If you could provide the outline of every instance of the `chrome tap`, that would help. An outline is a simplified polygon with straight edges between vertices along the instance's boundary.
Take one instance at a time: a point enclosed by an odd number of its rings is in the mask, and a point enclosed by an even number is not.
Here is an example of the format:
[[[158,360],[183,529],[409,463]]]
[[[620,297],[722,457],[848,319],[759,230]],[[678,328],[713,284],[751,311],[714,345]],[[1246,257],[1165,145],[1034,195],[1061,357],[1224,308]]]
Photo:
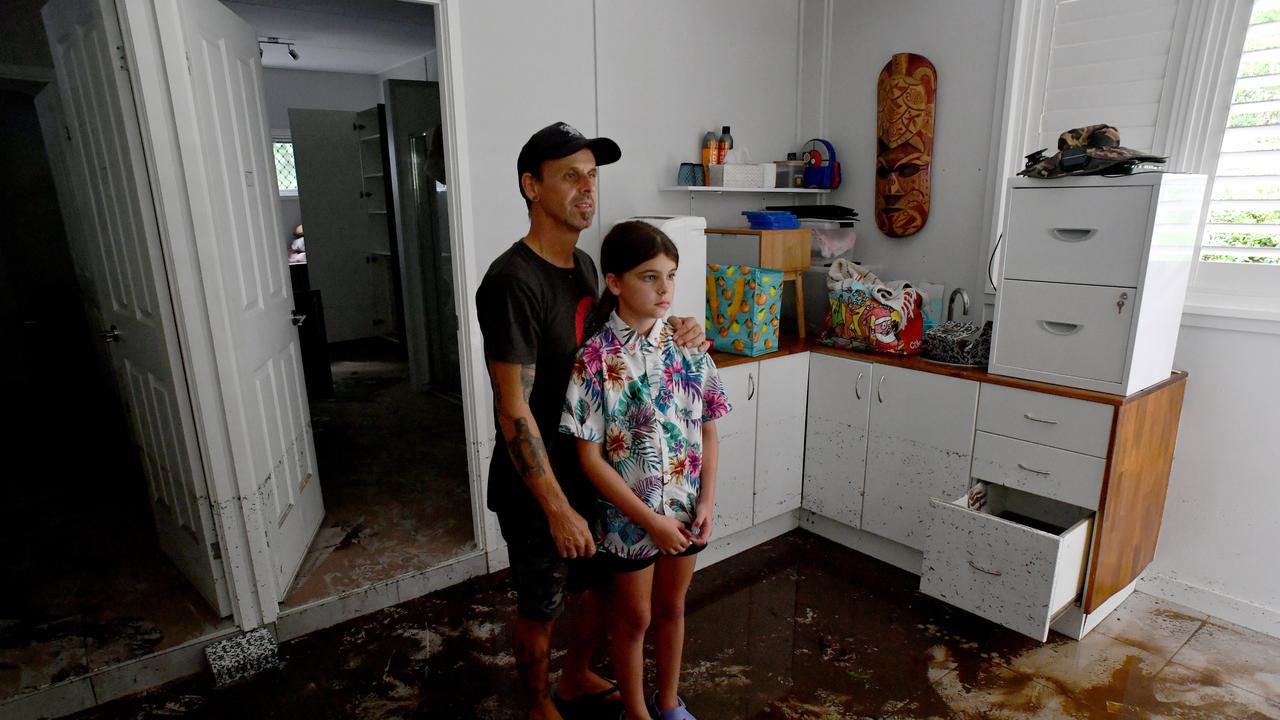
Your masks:
[[[969,311],[969,305],[970,301],[967,292],[962,288],[957,287],[952,292],[948,301],[947,316],[947,321],[953,320],[953,305],[957,295],[959,295],[962,301],[962,314],[967,315]]]

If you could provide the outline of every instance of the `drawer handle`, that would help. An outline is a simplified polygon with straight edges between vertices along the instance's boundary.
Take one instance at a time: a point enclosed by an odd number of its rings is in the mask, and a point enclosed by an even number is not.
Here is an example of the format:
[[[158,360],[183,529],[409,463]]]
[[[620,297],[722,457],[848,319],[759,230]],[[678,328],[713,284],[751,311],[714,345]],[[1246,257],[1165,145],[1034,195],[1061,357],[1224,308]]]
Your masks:
[[[1054,425],[1058,424],[1058,421],[1054,420],[1037,417],[1030,414],[1024,414],[1024,418],[1032,421],[1045,424]]]
[[[1045,471],[1033,468],[1025,465],[1021,463],[1017,463],[1017,467],[1023,470],[1033,473],[1046,476],[1052,475],[1050,471]]]
[[[860,372],[855,383],[855,393],[856,399],[861,400],[861,396],[859,388],[862,379],[865,373]]]
[[[1051,235],[1057,239],[1064,242],[1079,242],[1084,241],[1092,237],[1097,233],[1097,229],[1093,228],[1052,228],[1050,231]]]
[[[1069,336],[1079,331],[1083,326],[1075,323],[1067,323],[1042,320],[1038,322],[1044,330],[1052,334],[1060,336]]]
[[[989,575],[998,577],[1002,575],[1002,572],[997,570],[988,570],[979,566],[970,560],[968,563],[971,568],[978,571]]]

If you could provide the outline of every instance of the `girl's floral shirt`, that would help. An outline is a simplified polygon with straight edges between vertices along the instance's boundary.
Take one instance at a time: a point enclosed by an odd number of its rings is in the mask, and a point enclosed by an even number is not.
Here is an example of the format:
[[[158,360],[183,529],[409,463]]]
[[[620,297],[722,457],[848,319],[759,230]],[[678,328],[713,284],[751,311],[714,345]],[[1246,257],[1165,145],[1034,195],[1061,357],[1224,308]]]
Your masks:
[[[667,321],[659,318],[647,335],[639,334],[614,313],[604,327],[585,343],[576,356],[561,419],[560,432],[600,444],[605,458],[643,502],[656,513],[670,515],[691,526],[700,486],[702,424],[722,417],[731,410],[713,361],[705,352],[678,347]],[[647,558],[659,553],[644,529],[603,498],[600,512],[594,523],[600,548],[622,558]]]

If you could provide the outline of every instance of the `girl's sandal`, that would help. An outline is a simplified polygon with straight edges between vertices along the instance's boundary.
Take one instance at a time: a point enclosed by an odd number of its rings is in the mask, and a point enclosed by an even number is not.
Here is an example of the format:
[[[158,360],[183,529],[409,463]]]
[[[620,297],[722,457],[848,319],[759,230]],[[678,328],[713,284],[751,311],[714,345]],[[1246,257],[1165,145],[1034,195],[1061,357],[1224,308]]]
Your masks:
[[[663,711],[659,710],[657,701],[658,693],[655,691],[645,706],[654,720],[696,720],[695,716],[688,712],[685,702],[681,697],[677,695],[677,699],[678,703],[677,707]]]

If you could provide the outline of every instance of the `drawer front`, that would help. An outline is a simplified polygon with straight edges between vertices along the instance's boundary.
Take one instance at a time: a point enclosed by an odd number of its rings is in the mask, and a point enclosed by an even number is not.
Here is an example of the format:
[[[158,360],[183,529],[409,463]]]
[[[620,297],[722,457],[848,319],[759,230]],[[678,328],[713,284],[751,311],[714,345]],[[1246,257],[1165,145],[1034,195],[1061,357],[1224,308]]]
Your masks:
[[[1137,286],[1142,255],[1147,238],[1151,196],[1151,187],[1118,187],[1113,188],[1017,188],[1012,193],[1009,226],[1006,233],[1007,253],[1004,270],[1004,278],[1116,286]]]
[[[974,478],[1062,501],[1080,507],[1097,510],[1099,503],[1106,463],[1105,459],[978,431],[975,438],[972,472]]]
[[[1006,281],[1001,288],[993,354],[993,365],[1113,383],[1122,383],[1125,373],[1136,294],[1136,289],[1018,281]]]
[[[920,590],[926,594],[1043,642],[1047,637],[1051,619],[1077,596],[1082,583],[1091,519],[1083,520],[1059,535],[1049,534],[992,516],[968,510],[961,504],[932,499],[932,518],[923,557]]]
[[[984,383],[981,388],[976,429],[983,431],[1102,458],[1107,456],[1112,423],[1113,408],[1108,405],[1043,393]]]

